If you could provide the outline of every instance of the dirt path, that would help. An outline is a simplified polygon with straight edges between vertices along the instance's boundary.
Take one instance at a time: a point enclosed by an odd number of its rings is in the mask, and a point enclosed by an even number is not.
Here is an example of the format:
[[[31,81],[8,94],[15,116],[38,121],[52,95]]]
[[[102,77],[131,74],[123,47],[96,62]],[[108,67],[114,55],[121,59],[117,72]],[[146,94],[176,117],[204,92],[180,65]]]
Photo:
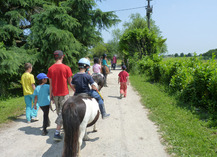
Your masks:
[[[148,112],[142,106],[139,100],[140,99],[137,93],[133,90],[131,86],[128,86],[128,93],[127,98],[119,99],[119,86],[117,83],[118,74],[121,70],[112,70],[112,73],[108,75],[108,87],[104,87],[101,92],[104,98],[107,112],[111,114],[110,118],[104,120],[100,119],[97,123],[98,132],[92,133],[92,128],[88,128],[88,133],[91,140],[83,143],[81,153],[82,157],[159,157],[168,157],[169,155],[165,152],[164,148],[160,142],[160,138],[157,132],[157,128],[147,117]],[[47,136],[41,136],[42,124],[42,111],[39,109],[38,116],[40,120],[27,125],[24,115],[20,117],[16,121],[11,123],[9,127],[1,128],[0,133],[0,157],[60,157],[62,152],[63,142],[64,141],[57,143],[53,141],[53,136],[56,126],[54,122],[56,117],[56,113],[50,112],[51,127],[48,130],[49,132]]]

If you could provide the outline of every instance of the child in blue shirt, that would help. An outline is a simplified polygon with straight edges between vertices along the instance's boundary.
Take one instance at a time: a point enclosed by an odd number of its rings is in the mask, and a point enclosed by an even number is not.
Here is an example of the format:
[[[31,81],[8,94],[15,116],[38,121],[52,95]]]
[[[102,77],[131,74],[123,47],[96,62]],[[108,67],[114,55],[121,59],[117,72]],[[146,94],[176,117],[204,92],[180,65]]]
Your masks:
[[[47,132],[47,127],[50,126],[49,114],[50,100],[50,85],[46,84],[48,78],[46,74],[42,73],[41,73],[37,75],[37,78],[39,82],[39,84],[35,89],[33,95],[35,96],[35,100],[34,104],[38,103],[43,112],[43,128],[42,135],[47,135],[48,131]]]
[[[91,76],[85,73],[88,66],[90,66],[90,61],[85,58],[81,58],[78,63],[79,65],[79,72],[73,76],[72,83],[73,90],[75,91],[74,95],[77,95],[81,93],[85,93],[89,94],[89,95],[97,100],[99,105],[100,111],[102,115],[103,120],[111,115],[106,113],[104,103],[101,97],[97,91],[96,85],[94,85],[95,83]],[[89,84],[92,88],[91,90],[89,86]]]

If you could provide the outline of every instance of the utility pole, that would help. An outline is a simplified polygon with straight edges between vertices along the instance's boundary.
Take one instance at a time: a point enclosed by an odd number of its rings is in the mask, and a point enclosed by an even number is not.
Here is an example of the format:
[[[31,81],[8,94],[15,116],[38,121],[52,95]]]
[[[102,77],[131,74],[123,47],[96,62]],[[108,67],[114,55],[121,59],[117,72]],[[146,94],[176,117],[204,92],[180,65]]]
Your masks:
[[[148,28],[150,31],[150,16],[152,15],[149,15],[153,12],[152,11],[153,6],[150,6],[150,1],[152,0],[147,0],[148,2],[148,6],[146,6],[146,14],[148,21]]]

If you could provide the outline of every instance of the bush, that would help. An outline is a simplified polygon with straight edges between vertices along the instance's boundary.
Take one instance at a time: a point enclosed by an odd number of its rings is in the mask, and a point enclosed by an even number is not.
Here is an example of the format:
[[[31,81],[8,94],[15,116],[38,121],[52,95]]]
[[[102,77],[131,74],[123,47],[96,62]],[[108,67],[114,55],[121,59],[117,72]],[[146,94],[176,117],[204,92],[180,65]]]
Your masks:
[[[213,56],[213,59],[208,62],[204,62],[200,57],[195,56],[190,58],[174,59],[162,60],[162,58],[157,55],[153,55],[151,56],[147,56],[138,61],[137,62],[139,69],[139,73],[143,74],[144,73],[149,76],[151,81],[156,82],[160,82],[168,86],[171,92],[174,93],[178,92],[181,99],[182,99],[186,102],[193,102],[190,104],[194,104],[194,106],[199,107],[205,109],[211,113],[217,112],[217,97],[216,99],[217,91],[217,65],[214,59],[215,56]]]

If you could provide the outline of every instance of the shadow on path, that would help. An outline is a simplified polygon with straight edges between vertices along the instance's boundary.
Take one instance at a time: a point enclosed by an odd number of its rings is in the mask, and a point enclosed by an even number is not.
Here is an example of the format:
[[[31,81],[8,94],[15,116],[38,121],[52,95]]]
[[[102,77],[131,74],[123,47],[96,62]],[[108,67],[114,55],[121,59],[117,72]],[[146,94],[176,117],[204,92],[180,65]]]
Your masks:
[[[107,97],[114,98],[120,99],[120,96],[109,96]]]
[[[44,157],[60,157],[62,156],[62,152],[63,148],[64,138],[59,142],[55,142],[53,139],[53,134],[49,134],[49,137],[46,142],[51,144],[51,147],[41,156]]]
[[[42,157],[61,157],[62,155],[63,148],[64,142],[64,135],[63,138],[60,142],[55,142],[53,139],[53,134],[49,134],[49,138],[47,139],[47,143],[52,144],[50,148],[44,153]],[[81,149],[85,148],[86,144],[86,143],[90,142],[94,142],[98,140],[100,138],[98,137],[91,139],[87,141],[83,141],[82,146],[81,144]],[[92,132],[88,132],[87,134],[94,133]]]

